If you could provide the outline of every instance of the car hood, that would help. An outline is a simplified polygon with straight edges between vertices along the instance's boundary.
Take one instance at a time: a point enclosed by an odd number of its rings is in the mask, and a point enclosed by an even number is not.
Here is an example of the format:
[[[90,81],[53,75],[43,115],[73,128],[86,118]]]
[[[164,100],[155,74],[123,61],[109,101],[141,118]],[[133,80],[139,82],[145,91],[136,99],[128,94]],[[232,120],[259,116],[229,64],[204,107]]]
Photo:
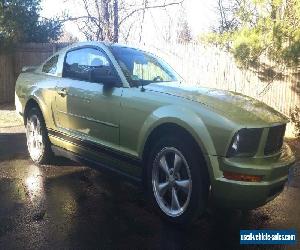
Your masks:
[[[164,83],[153,83],[146,86],[145,89],[183,98],[200,103],[214,110],[228,118],[242,124],[251,126],[256,125],[262,126],[279,123],[288,123],[288,118],[264,103],[252,98],[236,92],[222,90],[209,88],[188,86],[175,82],[166,82]]]

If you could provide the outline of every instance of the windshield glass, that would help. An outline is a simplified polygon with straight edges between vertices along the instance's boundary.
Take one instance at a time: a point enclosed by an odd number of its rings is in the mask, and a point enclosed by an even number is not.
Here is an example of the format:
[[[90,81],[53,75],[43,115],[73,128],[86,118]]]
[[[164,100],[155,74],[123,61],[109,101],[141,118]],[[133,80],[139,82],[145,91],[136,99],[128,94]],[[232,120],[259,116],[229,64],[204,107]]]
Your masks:
[[[120,66],[124,74],[131,86],[137,86],[144,85],[155,82],[166,82],[179,81],[179,77],[177,73],[168,65],[161,59],[151,54],[137,49],[112,45],[111,50],[116,59]]]

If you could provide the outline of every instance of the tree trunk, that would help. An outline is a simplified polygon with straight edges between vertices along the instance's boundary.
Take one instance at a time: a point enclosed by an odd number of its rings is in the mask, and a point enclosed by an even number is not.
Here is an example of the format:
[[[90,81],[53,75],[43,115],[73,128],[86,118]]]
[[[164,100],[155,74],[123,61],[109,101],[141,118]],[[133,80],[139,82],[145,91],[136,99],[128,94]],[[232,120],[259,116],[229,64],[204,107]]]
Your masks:
[[[111,37],[110,31],[110,27],[109,10],[109,1],[107,0],[102,0],[102,5],[101,3],[102,8],[102,12],[104,23],[104,39],[110,41]]]
[[[145,15],[145,13],[147,6],[148,1],[146,0],[144,0],[143,6],[144,4],[144,9],[142,15],[142,19],[140,29],[139,39],[139,43],[141,43],[142,37],[143,27]]]
[[[119,38],[119,18],[118,13],[119,15],[118,10],[118,0],[114,0],[113,5],[113,11],[114,21],[114,25],[113,42],[117,43]]]

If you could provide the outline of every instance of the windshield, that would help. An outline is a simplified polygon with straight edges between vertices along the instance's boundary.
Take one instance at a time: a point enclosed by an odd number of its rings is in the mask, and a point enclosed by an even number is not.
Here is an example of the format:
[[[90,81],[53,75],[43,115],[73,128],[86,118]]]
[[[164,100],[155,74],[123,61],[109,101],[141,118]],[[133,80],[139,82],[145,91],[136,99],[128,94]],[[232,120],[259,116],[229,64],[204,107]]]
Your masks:
[[[176,72],[168,65],[160,59],[151,54],[137,49],[112,45],[111,50],[116,59],[120,66],[127,80],[131,86],[137,86],[144,85],[155,82],[166,82],[179,81],[180,78]]]

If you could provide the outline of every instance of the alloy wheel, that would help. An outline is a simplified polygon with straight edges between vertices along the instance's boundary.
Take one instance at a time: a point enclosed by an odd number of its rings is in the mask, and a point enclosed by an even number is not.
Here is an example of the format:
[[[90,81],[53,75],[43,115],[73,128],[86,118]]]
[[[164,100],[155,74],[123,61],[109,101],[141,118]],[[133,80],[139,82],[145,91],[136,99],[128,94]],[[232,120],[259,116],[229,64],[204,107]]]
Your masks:
[[[38,161],[41,156],[42,156],[44,148],[43,139],[41,128],[41,125],[37,115],[31,115],[27,121],[26,129],[27,145],[29,153],[33,161]]]
[[[154,161],[152,172],[152,183],[154,195],[157,202],[162,211],[168,215],[168,216],[175,217],[179,216],[186,211],[191,197],[192,187],[192,180],[191,175],[190,168],[185,158],[181,152],[177,149],[173,147],[165,147],[158,153]]]

